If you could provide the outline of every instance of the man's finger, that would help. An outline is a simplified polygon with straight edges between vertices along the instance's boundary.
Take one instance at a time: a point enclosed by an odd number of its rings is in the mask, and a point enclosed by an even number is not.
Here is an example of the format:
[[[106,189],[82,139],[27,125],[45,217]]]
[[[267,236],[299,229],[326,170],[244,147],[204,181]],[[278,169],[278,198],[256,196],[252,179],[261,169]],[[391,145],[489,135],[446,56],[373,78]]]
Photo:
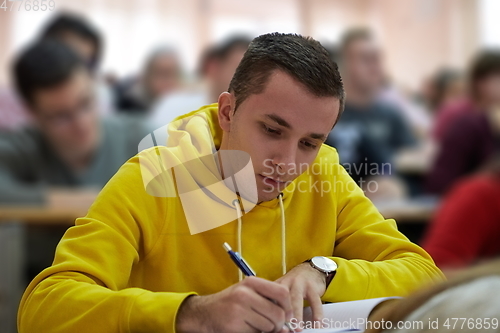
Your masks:
[[[267,318],[263,316],[255,311],[248,313],[247,317],[245,319],[245,323],[250,327],[258,332],[273,332],[275,331],[275,327],[274,323]]]
[[[290,293],[293,310],[293,317],[297,320],[296,322],[300,325],[303,319],[303,307],[304,297],[302,289],[292,287]]]
[[[323,318],[323,309],[321,300],[319,296],[312,293],[307,294],[307,299],[310,305],[312,312],[312,318],[313,322],[320,322],[320,325]]]
[[[245,319],[246,323],[259,330],[259,332],[277,332],[281,330],[285,322],[285,317],[283,309],[278,305],[252,290],[247,297],[246,302],[249,306],[251,311]]]
[[[284,310],[286,314],[292,313],[293,309],[291,300],[289,292],[287,287],[281,284],[263,279],[255,277],[248,277],[243,281],[251,288],[255,291],[262,296],[277,302],[278,305]]]

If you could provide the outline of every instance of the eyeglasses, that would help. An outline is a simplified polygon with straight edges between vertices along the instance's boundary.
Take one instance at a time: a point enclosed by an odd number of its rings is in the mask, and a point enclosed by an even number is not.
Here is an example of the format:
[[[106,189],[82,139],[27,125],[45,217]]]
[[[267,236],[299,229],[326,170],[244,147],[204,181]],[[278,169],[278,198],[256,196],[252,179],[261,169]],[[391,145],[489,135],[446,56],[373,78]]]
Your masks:
[[[77,107],[70,109],[60,110],[51,115],[45,117],[44,121],[51,126],[56,127],[63,127],[68,125],[76,121],[82,116],[86,115],[90,113],[95,109],[96,101],[94,97],[88,97],[81,101]]]

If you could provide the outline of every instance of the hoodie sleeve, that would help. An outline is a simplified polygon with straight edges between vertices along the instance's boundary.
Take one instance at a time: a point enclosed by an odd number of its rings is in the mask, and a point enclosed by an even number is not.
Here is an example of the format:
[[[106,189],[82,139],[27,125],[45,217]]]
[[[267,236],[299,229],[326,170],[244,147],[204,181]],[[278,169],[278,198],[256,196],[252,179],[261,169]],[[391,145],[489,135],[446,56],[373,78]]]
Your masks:
[[[42,272],[30,283],[22,299],[18,314],[18,328],[20,333],[29,332],[49,332],[53,333],[74,332],[175,332],[175,319],[177,311],[184,299],[193,293],[152,292],[144,289],[130,287],[129,282],[132,269],[142,258],[146,257],[157,241],[166,223],[165,201],[171,198],[160,198],[146,194],[139,169],[138,156],[134,158],[122,167],[104,188],[90,209],[86,217],[77,219],[76,224],[67,231],[57,248],[53,265]]]
[[[404,296],[432,280],[442,280],[443,276],[429,255],[421,248],[407,239],[403,234],[398,231],[395,221],[391,219],[386,220],[347,173],[343,167],[339,164],[335,193],[337,205],[337,235],[332,259],[339,265],[335,276],[323,296],[323,301],[336,302],[390,296]]]

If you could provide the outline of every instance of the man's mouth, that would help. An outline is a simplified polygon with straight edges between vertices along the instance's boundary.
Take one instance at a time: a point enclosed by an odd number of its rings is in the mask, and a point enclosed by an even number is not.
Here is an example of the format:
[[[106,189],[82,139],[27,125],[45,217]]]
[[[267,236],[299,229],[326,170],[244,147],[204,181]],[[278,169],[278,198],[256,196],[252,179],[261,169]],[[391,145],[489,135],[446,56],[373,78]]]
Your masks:
[[[259,175],[262,179],[265,185],[270,186],[277,188],[281,188],[286,186],[286,185],[290,182],[277,179],[270,177],[264,176],[260,174]]]

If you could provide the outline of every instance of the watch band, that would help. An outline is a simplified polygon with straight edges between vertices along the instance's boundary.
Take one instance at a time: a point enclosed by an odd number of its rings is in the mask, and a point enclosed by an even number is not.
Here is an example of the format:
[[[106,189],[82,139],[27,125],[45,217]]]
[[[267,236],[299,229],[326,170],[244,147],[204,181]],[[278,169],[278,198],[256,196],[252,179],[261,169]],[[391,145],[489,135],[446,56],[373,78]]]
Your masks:
[[[336,271],[334,271],[327,274],[326,279],[326,287],[327,289],[329,285],[333,279],[336,273]]]

